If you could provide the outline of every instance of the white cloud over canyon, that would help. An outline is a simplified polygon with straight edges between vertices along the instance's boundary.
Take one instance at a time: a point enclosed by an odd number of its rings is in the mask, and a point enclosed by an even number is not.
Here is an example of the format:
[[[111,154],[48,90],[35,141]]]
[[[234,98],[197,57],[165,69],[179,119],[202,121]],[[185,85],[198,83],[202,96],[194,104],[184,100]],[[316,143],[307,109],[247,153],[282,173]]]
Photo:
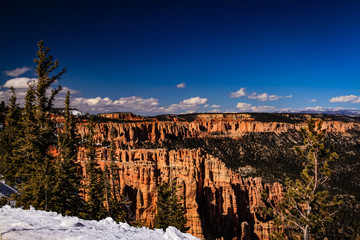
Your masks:
[[[207,98],[195,97],[187,99],[186,99],[182,101],[177,104],[173,104],[169,106],[170,107],[163,109],[167,112],[176,113],[180,112],[181,113],[190,113],[194,112],[201,106],[205,106],[208,100]]]
[[[157,98],[151,97],[146,98],[138,96],[121,97],[117,99],[112,99],[106,96],[88,97],[82,96],[79,91],[63,86],[61,91],[56,97],[54,103],[54,107],[63,107],[64,103],[64,98],[67,91],[71,92],[71,106],[79,110],[84,113],[129,112],[144,115],[152,115],[168,113],[174,114],[200,112],[224,112],[218,104],[209,104],[209,98],[197,96],[184,99],[175,104],[163,105]],[[264,104],[259,106],[253,105],[249,103],[238,102],[236,106],[236,111],[247,112],[280,112],[323,111],[331,111],[354,110],[356,109],[347,109],[339,107],[333,107],[331,108],[318,106],[314,107],[308,107],[300,109],[286,108],[280,108]],[[38,80],[35,78],[18,77],[7,80],[0,88],[0,101],[7,102],[11,96],[10,86],[14,86],[18,101],[22,107],[24,104],[24,98],[28,88],[28,84]],[[280,98],[288,98],[293,96],[286,96],[270,95],[266,93],[257,94],[256,92],[251,93],[247,93],[245,88],[242,88],[231,94],[232,98],[244,97],[257,100],[261,102],[266,101],[274,101]],[[328,102],[335,103],[360,103],[360,96],[352,95],[333,97]],[[314,102],[317,100],[313,99],[307,102]],[[48,93],[49,95],[52,89],[49,89]]]
[[[237,103],[236,108],[240,109],[239,110],[239,111],[248,112],[273,112],[277,110],[276,107],[272,106],[252,106],[251,104],[247,103],[239,103],[241,102]]]
[[[81,111],[86,112],[114,112],[112,111],[127,112],[157,113],[161,112],[159,100],[155,98],[144,98],[137,96],[133,96],[131,97],[123,97],[116,100],[113,100],[107,97],[103,98],[100,97],[92,98],[77,97],[73,98],[71,103],[72,107],[77,108]]]
[[[71,95],[71,106],[78,109],[83,112],[95,113],[108,112],[133,112],[139,114],[146,114],[150,115],[164,113],[184,113],[195,112],[201,107],[205,107],[208,100],[207,98],[195,97],[185,99],[176,104],[172,104],[169,106],[162,106],[157,98],[149,97],[151,98],[145,98],[138,96],[123,97],[116,99],[111,99],[108,97],[100,97],[100,96],[92,98],[82,97],[78,96],[80,92],[65,86],[63,86],[61,91],[56,97],[54,103],[54,107],[63,107],[64,103],[64,98],[67,91],[70,91]],[[3,101],[7,102],[11,96],[10,86],[14,87],[19,102],[22,107],[24,104],[24,99],[29,83],[38,80],[35,78],[31,78],[21,77],[19,78],[14,78],[7,81],[5,83],[0,89],[0,101]],[[48,91],[49,95],[53,88]]]
[[[269,93],[264,93],[258,94],[257,92],[249,93],[246,92],[246,88],[243,87],[238,90],[239,91],[233,92],[231,93],[230,97],[233,98],[246,97],[249,99],[254,99],[260,101],[275,101],[282,98],[290,98],[293,96],[291,95],[286,96],[272,95],[267,94]]]

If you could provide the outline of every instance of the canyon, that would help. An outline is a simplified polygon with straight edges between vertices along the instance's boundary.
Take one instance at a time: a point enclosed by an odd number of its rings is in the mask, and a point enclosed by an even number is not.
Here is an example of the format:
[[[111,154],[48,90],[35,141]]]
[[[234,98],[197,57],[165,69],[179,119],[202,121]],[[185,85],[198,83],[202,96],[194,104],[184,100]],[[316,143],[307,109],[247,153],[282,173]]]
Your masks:
[[[156,189],[158,184],[163,183],[175,182],[178,187],[178,194],[186,211],[190,233],[203,239],[252,239],[267,240],[272,232],[277,231],[270,218],[258,208],[265,205],[260,194],[265,191],[270,199],[277,203],[282,196],[281,176],[288,172],[285,167],[292,168],[294,177],[301,166],[292,150],[293,145],[302,145],[300,128],[305,126],[308,119],[315,118],[324,120],[323,127],[328,132],[330,141],[346,146],[346,151],[357,156],[359,143],[360,121],[356,117],[328,115],[282,114],[207,114],[169,115],[154,117],[144,117],[123,113],[99,114],[95,127],[95,140],[97,144],[97,159],[101,166],[109,165],[109,142],[114,141],[116,148],[115,154],[118,171],[117,175],[123,197],[131,201],[131,207],[135,213],[135,217],[149,227],[153,226],[156,209]],[[358,160],[353,160],[351,169],[340,169],[333,182],[344,181],[341,177],[344,171],[357,171],[360,164]],[[88,132],[88,121],[83,121],[78,124],[78,132],[83,138]],[[86,149],[80,148],[77,159],[84,165],[86,161]],[[356,184],[357,179],[350,179]]]

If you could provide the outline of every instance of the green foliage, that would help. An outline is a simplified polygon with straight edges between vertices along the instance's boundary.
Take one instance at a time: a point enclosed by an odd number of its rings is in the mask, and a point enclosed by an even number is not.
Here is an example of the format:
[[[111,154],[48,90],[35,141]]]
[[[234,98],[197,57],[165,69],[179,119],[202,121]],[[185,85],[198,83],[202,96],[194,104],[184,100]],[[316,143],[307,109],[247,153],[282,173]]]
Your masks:
[[[104,218],[106,215],[106,209],[104,205],[105,198],[104,193],[104,186],[103,173],[96,159],[96,147],[94,137],[94,126],[93,121],[91,118],[88,127],[89,133],[86,137],[87,160],[86,167],[86,185],[87,207],[87,212],[85,218],[93,220],[98,220]]]
[[[64,116],[65,120],[63,129],[58,134],[58,149],[59,153],[56,165],[56,178],[53,191],[54,197],[54,205],[51,210],[55,211],[64,215],[80,216],[84,210],[84,201],[80,193],[81,183],[82,177],[80,164],[77,161],[77,150],[79,138],[75,131],[76,126],[72,115],[70,111],[70,94],[68,90],[65,100]]]
[[[185,214],[185,209],[179,201],[179,199],[176,193],[177,188],[176,188],[175,184],[168,184],[164,183],[158,186],[158,190],[157,213],[154,222],[154,228],[161,228],[165,230],[168,226],[173,226],[180,230],[180,231],[185,232],[190,228],[186,227],[187,221]]]
[[[48,54],[50,50],[47,46],[45,49],[42,39],[38,44],[39,50],[36,54],[37,58],[33,60],[37,64],[36,68],[36,72],[38,77],[38,81],[35,86],[35,93],[37,102],[36,107],[38,111],[37,116],[41,119],[47,116],[52,108],[54,99],[57,94],[61,91],[61,87],[59,85],[56,89],[52,89],[50,96],[47,96],[46,91],[50,89],[51,85],[56,83],[66,71],[66,69],[62,69],[62,71],[54,75],[50,75],[59,65],[58,60],[53,61],[53,56]]]
[[[21,180],[19,192],[21,194],[17,202],[18,205],[23,206],[27,209],[30,205],[38,209],[48,210],[52,208],[55,200],[52,192],[55,182],[55,159],[50,153],[50,147],[56,145],[55,126],[50,117],[52,107],[54,99],[61,89],[59,85],[55,90],[51,90],[50,97],[47,93],[65,71],[65,68],[59,73],[52,75],[54,70],[59,66],[58,61],[53,62],[53,57],[49,54],[49,48],[44,47],[43,40],[38,43],[39,50],[36,54],[38,58],[33,61],[37,64],[36,70],[38,81],[31,83],[27,92],[25,99],[25,107],[22,114],[21,123],[23,131],[23,137],[19,139],[20,146],[16,155],[21,166],[19,173]]]
[[[304,140],[304,145],[300,147],[295,147],[295,151],[304,162],[304,168],[299,179],[294,180],[286,179],[285,186],[286,191],[280,203],[276,205],[269,201],[276,218],[274,223],[285,228],[283,233],[289,239],[302,239],[317,238],[326,230],[326,224],[332,221],[334,213],[330,209],[341,204],[335,197],[331,198],[328,192],[324,188],[325,183],[327,182],[332,172],[330,165],[334,160],[338,158],[337,154],[330,149],[325,147],[325,130],[321,130],[322,124],[321,120],[316,125],[314,120],[309,120],[307,129],[301,129]],[[278,233],[276,237],[280,237],[281,233]]]
[[[9,203],[8,199],[4,197],[0,197],[0,208],[4,206],[9,204]]]
[[[322,236],[319,236],[324,238],[325,236],[329,239],[337,240],[346,239],[352,240],[356,239],[356,235],[360,233],[360,204],[354,196],[348,195],[343,195],[338,197],[342,202],[341,206],[337,206],[332,210],[336,212],[331,223],[330,221],[326,226],[326,230]]]
[[[17,172],[21,166],[17,160],[16,156],[16,152],[19,146],[19,139],[22,133],[21,130],[21,126],[19,123],[21,116],[21,112],[17,99],[14,88],[11,87],[12,95],[7,106],[6,111],[4,115],[5,117],[0,134],[0,175],[2,175],[6,183],[11,186],[14,186],[18,183],[17,178]]]

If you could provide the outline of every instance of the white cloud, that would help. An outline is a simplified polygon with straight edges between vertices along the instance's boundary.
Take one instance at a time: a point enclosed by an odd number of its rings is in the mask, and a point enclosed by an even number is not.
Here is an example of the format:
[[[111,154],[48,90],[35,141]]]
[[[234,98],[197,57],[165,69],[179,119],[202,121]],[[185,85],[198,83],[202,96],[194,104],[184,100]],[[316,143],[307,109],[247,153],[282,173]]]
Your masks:
[[[215,108],[219,108],[220,106],[221,105],[217,105],[215,104],[210,107]]]
[[[285,96],[271,95],[267,94],[269,93],[265,93],[257,94],[256,92],[250,93],[245,92],[246,88],[240,88],[238,91],[234,92],[232,92],[230,96],[231,98],[246,97],[249,99],[255,99],[259,101],[275,101],[281,98],[290,98],[293,96],[291,95]]]
[[[236,109],[237,108],[241,111],[247,111],[251,110],[251,104],[245,103],[239,103],[236,105]]]
[[[210,113],[217,113],[222,112],[218,109],[213,109],[208,112]]]
[[[11,95],[11,92],[8,90],[4,91],[0,91],[0,101],[8,101]]]
[[[252,109],[251,110],[254,112],[269,112],[280,111],[278,110],[273,106],[254,106],[250,108]]]
[[[95,113],[108,112],[133,112],[138,114],[151,115],[162,113],[174,113],[195,112],[200,107],[205,107],[208,100],[207,98],[195,97],[183,100],[176,104],[172,104],[168,107],[164,106],[160,106],[159,100],[155,98],[143,98],[139,96],[124,97],[114,100],[107,97],[97,97],[93,98],[79,97],[73,96],[80,91],[77,91],[65,86],[56,97],[54,101],[54,107],[63,107],[64,103],[65,93],[69,90],[71,94],[71,107],[76,108],[83,112]],[[18,101],[21,106],[24,106],[24,99],[28,87],[27,82],[34,81],[37,79],[23,78],[15,78],[6,82],[3,89],[0,89],[0,101],[8,102],[11,96],[11,92],[8,88],[14,85]],[[52,88],[47,91],[48,96],[51,92]]]
[[[159,103],[158,99],[154,98],[149,98],[145,99],[141,97],[137,96],[133,96],[131,97],[126,97],[120,98],[116,100],[112,100],[108,97],[102,98],[101,97],[91,98],[78,97],[73,99],[71,105],[76,108],[82,111],[87,112],[111,112],[118,111],[120,112],[127,111],[139,113],[157,113],[163,111],[159,106],[158,108]]]
[[[188,113],[189,112],[193,112],[197,110],[201,105],[205,105],[207,103],[208,99],[206,98],[197,97],[193,97],[193,98],[186,99],[182,101],[177,104],[173,104],[169,106],[169,107],[165,109],[168,112],[176,113],[180,110],[184,110]]]
[[[319,111],[323,111],[327,109],[325,108],[324,108],[321,106],[317,106],[315,107],[306,107],[305,110]]]
[[[207,104],[205,103],[209,100],[207,98],[193,97],[194,98],[186,99],[180,102],[180,104],[187,105],[194,105]]]
[[[60,95],[61,93],[66,94],[68,90],[69,92],[70,90],[70,94],[75,94],[80,92],[77,90],[75,90],[65,86],[64,88],[63,86],[61,92],[60,90]]]
[[[277,109],[273,106],[252,106],[251,104],[245,103],[239,103],[235,106],[241,111],[262,112],[273,112],[278,110],[280,109]]]
[[[310,100],[306,101],[308,102],[316,102],[318,100],[316,99],[312,99]]]
[[[329,102],[333,103],[337,103],[341,102],[344,103],[348,102],[355,103],[360,103],[360,96],[352,95],[347,95],[343,96],[340,96],[331,98],[329,101]]]
[[[186,86],[187,85],[183,82],[179,84],[177,84],[177,88],[185,88]]]
[[[25,104],[24,103],[24,98],[26,94],[27,90],[28,89],[15,89],[16,96],[17,98],[17,102],[21,105]],[[12,95],[12,92],[8,89],[2,89],[4,90],[0,90],[0,101],[8,102],[8,101]]]
[[[249,95],[248,96],[249,99],[255,99],[259,101],[275,101],[281,98],[291,98],[292,96],[293,95],[286,96],[270,95],[269,95],[266,93],[258,94],[255,92]]]
[[[17,77],[26,72],[32,69],[30,68],[25,66],[21,68],[17,68],[13,70],[4,71],[4,73],[8,76],[13,77]]]
[[[230,97],[233,98],[243,97],[247,95],[245,93],[246,88],[240,88],[238,91],[234,92],[231,93]]]
[[[3,87],[10,88],[11,86],[15,88],[16,89],[27,89],[28,87],[28,83],[33,82],[37,80],[36,78],[32,78],[22,77],[20,78],[14,78],[7,81],[6,82],[3,86]]]

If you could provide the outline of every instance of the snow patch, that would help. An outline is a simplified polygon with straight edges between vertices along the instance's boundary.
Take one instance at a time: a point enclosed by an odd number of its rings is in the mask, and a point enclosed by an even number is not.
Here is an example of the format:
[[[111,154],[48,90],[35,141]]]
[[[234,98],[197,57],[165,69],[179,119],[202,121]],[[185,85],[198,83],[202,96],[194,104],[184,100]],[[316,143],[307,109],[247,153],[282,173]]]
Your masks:
[[[20,208],[12,208],[9,206],[5,206],[0,209],[0,239],[5,240],[21,239],[24,240],[36,239],[43,240],[47,239],[56,240],[60,239],[71,240],[90,240],[101,239],[112,240],[114,239],[127,240],[198,240],[198,238],[186,233],[182,233],[174,227],[168,227],[165,232],[161,229],[152,230],[145,227],[140,228],[132,227],[126,223],[121,223],[117,224],[111,217],[98,221],[92,221],[80,219],[76,217],[63,216],[54,212],[37,211],[33,207],[28,210],[24,210]]]

